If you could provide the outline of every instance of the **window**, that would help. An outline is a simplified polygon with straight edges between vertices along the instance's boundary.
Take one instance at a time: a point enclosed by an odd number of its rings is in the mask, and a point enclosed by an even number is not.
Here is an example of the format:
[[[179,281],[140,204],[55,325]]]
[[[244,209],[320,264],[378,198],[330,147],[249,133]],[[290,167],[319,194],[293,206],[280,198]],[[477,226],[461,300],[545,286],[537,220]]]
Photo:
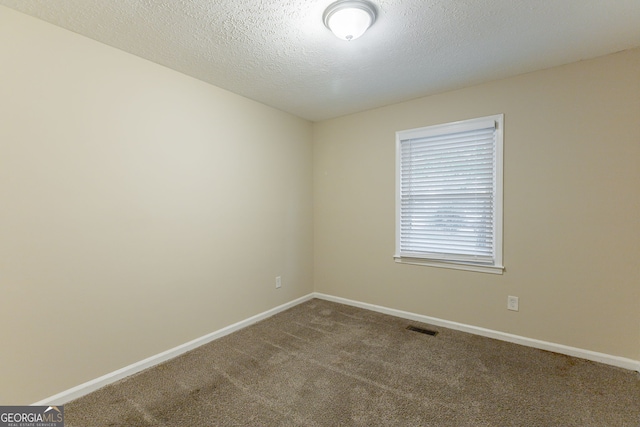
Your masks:
[[[396,132],[396,261],[502,274],[502,170],[503,114],[476,119]]]

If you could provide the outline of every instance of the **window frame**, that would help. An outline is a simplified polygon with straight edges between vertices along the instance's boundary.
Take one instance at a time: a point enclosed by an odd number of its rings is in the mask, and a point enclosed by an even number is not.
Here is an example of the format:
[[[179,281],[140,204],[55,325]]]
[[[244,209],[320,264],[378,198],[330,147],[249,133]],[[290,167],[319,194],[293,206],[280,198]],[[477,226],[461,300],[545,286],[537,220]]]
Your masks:
[[[396,132],[396,192],[395,249],[394,260],[399,263],[465,270],[497,274],[503,274],[504,269],[503,262],[503,186],[504,114],[494,115],[406,130]],[[402,142],[407,140],[432,136],[453,134],[484,125],[492,120],[495,127],[494,131],[495,163],[494,167],[495,183],[493,198],[493,263],[478,263],[461,260],[449,260],[425,256],[421,257],[401,255],[401,171],[401,154]]]

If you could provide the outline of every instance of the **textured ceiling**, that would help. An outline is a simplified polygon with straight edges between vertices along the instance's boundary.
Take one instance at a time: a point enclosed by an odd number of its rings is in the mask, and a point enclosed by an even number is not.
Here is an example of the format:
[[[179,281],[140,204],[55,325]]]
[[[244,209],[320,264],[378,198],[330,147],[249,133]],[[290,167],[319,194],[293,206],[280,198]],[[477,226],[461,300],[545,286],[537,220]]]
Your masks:
[[[640,0],[373,0],[378,9],[378,20],[364,36],[352,42],[338,40],[322,24],[322,13],[332,0],[0,0],[1,4],[231,91],[310,120],[320,120],[475,84],[585,59],[640,46]]]

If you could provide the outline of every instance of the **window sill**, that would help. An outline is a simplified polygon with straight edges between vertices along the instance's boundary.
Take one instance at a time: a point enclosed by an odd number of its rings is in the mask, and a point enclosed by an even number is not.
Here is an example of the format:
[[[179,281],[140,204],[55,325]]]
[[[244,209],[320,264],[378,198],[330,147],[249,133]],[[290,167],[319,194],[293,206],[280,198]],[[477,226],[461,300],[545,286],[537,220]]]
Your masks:
[[[432,267],[453,269],[460,270],[502,275],[504,271],[504,266],[489,266],[470,264],[466,264],[423,259],[394,256],[395,261],[396,263],[413,265],[428,266]]]

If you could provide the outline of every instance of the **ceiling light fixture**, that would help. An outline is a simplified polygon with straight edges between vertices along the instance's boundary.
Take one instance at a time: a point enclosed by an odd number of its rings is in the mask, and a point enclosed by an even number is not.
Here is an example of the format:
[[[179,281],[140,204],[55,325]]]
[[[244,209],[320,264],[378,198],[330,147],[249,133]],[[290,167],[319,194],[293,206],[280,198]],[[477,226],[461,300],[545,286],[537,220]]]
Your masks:
[[[323,15],[323,19],[325,26],[331,30],[338,38],[349,41],[353,40],[359,37],[375,22],[376,16],[376,10],[374,5],[366,0],[339,0],[330,5],[325,11]]]

